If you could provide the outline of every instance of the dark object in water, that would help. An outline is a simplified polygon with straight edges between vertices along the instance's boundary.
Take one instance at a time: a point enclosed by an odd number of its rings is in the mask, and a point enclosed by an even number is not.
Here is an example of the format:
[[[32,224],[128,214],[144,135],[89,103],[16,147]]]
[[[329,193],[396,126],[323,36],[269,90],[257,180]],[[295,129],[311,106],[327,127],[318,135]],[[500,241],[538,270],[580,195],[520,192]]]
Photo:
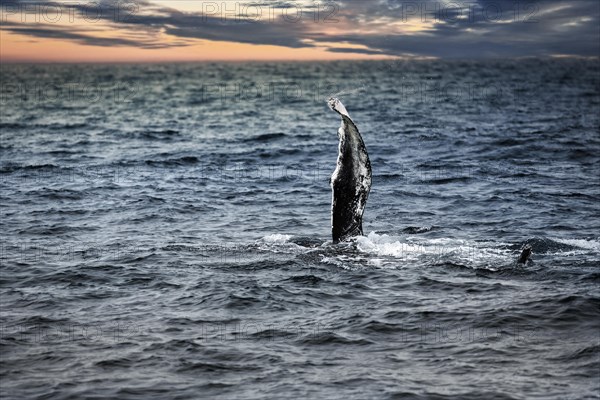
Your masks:
[[[519,264],[525,264],[529,259],[532,253],[532,249],[531,245],[527,244],[522,248],[522,250],[521,254],[517,262]]]

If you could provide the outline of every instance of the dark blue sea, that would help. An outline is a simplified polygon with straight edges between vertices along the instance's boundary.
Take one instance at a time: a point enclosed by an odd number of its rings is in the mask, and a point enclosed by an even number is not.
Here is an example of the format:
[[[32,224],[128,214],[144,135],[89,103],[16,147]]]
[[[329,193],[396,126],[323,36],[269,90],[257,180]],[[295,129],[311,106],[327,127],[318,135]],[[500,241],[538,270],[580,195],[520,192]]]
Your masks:
[[[0,390],[3,399],[598,399],[600,386],[600,64],[598,59],[524,59],[509,61],[420,61],[75,65],[1,65],[1,149]],[[358,126],[370,156],[374,179],[363,222],[365,236],[340,244],[331,243],[331,176],[337,159],[339,116],[326,107],[330,95],[339,97]],[[529,263],[516,265],[520,249],[528,243],[534,250]]]

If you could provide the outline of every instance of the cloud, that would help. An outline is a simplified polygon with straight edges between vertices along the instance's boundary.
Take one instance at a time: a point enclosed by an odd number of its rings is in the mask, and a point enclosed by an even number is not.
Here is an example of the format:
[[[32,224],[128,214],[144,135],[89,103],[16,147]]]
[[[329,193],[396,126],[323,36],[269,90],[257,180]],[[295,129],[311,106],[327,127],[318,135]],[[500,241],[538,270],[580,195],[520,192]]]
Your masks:
[[[87,45],[106,47],[123,46],[131,46],[139,48],[153,49],[170,47],[183,46],[187,43],[176,43],[162,44],[161,42],[150,40],[143,41],[138,39],[133,39],[122,37],[100,37],[91,35],[89,30],[85,33],[74,30],[68,31],[49,24],[14,24],[7,22],[3,24],[2,29],[13,33],[36,38],[61,39]]]
[[[541,3],[521,3],[510,0],[469,2],[462,10],[449,7],[434,12],[439,2],[397,2],[389,0],[389,14],[371,7],[372,15],[402,21],[409,13],[421,21],[431,22],[431,26],[424,31],[413,34],[392,33],[361,35],[349,33],[325,37],[313,36],[314,41],[342,41],[364,46],[391,55],[414,55],[450,58],[511,57],[532,56],[543,56],[555,54],[587,56],[596,56],[600,55],[599,13],[599,2],[583,0],[572,2],[548,0]],[[365,5],[356,6],[355,12],[366,10]],[[417,9],[407,7],[418,3]]]
[[[358,54],[379,55],[386,55],[380,51],[367,49],[357,48],[348,48],[344,47],[342,48],[338,48],[332,47],[334,48],[328,48],[327,51],[337,53],[354,53]]]
[[[131,46],[143,48],[157,48],[188,45],[198,39],[205,40],[281,46],[292,48],[321,47],[330,52],[400,56],[407,55],[462,58],[540,56],[556,54],[596,56],[600,53],[600,4],[595,0],[579,0],[575,2],[560,0],[517,2],[513,0],[432,1],[378,0],[374,1],[340,0],[333,6],[327,2],[327,15],[333,13],[331,23],[305,16],[298,21],[278,15],[274,17],[254,20],[237,20],[229,14],[227,18],[213,10],[208,14],[186,12],[144,0],[125,4],[136,4],[135,9],[125,9],[120,18],[115,18],[114,13],[102,13],[103,26],[95,23],[93,29],[80,28],[74,30],[72,26],[48,25],[3,22],[1,29],[32,37],[61,39],[97,46]],[[314,13],[314,3],[275,2],[246,2],[246,6],[259,5],[282,9],[299,6],[307,13]],[[56,4],[87,15],[96,15],[89,5],[68,2]],[[95,35],[100,28],[117,32],[110,37]],[[342,47],[330,46],[331,42],[342,42],[352,45]],[[107,0],[101,0],[100,7],[114,6]],[[167,41],[164,35],[172,37]]]

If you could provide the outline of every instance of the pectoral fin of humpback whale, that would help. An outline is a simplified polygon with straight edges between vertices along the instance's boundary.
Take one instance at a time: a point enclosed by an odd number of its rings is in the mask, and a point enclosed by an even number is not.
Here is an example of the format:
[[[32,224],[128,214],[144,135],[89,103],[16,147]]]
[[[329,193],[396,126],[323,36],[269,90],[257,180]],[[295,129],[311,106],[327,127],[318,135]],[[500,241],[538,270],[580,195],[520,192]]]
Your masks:
[[[339,144],[337,166],[331,178],[332,196],[332,236],[335,243],[342,241],[354,236],[363,235],[362,224],[362,218],[371,186],[372,175],[370,161],[362,138],[355,124],[342,103],[336,98],[331,98],[328,102],[329,107],[341,116],[341,125],[338,131]]]

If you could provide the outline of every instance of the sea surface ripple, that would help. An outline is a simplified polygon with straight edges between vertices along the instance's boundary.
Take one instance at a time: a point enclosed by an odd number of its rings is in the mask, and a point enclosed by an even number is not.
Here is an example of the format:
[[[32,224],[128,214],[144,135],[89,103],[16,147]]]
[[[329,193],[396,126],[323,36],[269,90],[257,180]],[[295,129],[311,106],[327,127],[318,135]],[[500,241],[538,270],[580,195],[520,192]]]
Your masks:
[[[263,399],[368,399],[598,399],[600,376],[600,269],[600,68],[597,60],[525,59],[516,61],[384,61],[378,62],[71,65],[2,65],[0,175],[2,211],[0,298],[1,394],[5,398],[62,399]],[[334,246],[330,239],[331,175],[336,162],[339,118],[325,106],[330,94],[340,97],[361,131],[372,162],[373,184],[364,219],[365,237]],[[514,265],[520,249],[526,243],[533,245],[533,261],[524,266]]]

